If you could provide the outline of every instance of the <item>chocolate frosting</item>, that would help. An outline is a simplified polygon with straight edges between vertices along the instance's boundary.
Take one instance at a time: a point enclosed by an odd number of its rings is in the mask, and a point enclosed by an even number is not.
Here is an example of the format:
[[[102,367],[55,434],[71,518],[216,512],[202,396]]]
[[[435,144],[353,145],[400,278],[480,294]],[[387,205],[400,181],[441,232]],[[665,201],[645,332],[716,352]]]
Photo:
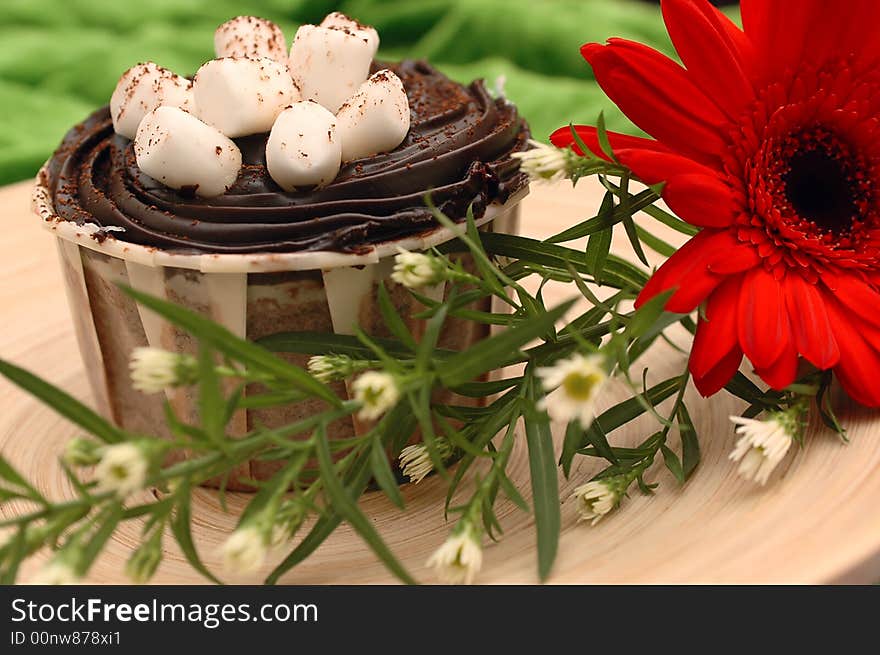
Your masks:
[[[237,139],[244,163],[236,183],[223,195],[204,199],[187,190],[176,191],[161,184],[137,169],[131,141],[113,132],[108,106],[100,109],[68,133],[48,164],[48,180],[57,215],[64,220],[125,228],[124,231],[98,232],[96,238],[113,238],[174,251],[221,253],[279,252],[322,250],[355,252],[369,244],[419,233],[437,225],[424,201],[429,191],[434,203],[451,218],[462,219],[470,205],[478,218],[492,201],[503,201],[525,186],[527,179],[510,153],[527,148],[528,128],[512,104],[491,98],[481,80],[466,86],[455,83],[423,61],[406,61],[388,66],[401,78],[408,93],[412,116],[410,133],[396,150],[343,164],[337,178],[325,188],[285,193],[269,176],[265,163],[266,133]]]

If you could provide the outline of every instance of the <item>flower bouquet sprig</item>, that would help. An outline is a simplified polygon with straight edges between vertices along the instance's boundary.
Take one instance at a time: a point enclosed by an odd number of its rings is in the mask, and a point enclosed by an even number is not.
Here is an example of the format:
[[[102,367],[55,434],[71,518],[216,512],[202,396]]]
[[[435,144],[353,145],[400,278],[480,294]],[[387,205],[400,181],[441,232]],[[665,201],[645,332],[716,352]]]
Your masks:
[[[312,553],[343,520],[352,525],[389,569],[403,581],[413,581],[356,504],[371,482],[403,510],[403,498],[388,456],[399,458],[403,474],[416,483],[435,469],[448,483],[446,511],[458,519],[448,542],[430,559],[444,581],[470,582],[481,564],[483,535],[496,539],[502,531],[494,510],[500,495],[535,514],[540,576],[550,574],[561,525],[556,463],[568,474],[575,456],[606,459],[607,467],[575,491],[581,516],[594,522],[617,506],[632,485],[652,491],[644,476],[658,455],[682,483],[692,474],[699,460],[699,443],[684,400],[688,372],[648,387],[629,375],[641,355],[674,324],[694,331],[693,317],[664,311],[665,294],[635,310],[626,309],[649,277],[642,269],[607,251],[616,224],[633,225],[633,213],[647,208],[665,224],[679,225],[681,221],[645,202],[658,200],[655,191],[632,193],[621,168],[588,154],[571,161],[600,170],[609,191],[597,215],[546,241],[478,231],[471,216],[458,242],[446,252],[398,254],[393,280],[409,287],[425,307],[426,331],[417,341],[381,286],[378,302],[392,339],[310,333],[277,334],[251,344],[190,310],[126,289],[136,300],[196,337],[201,345],[196,357],[140,348],[132,354],[132,381],[147,394],[186,384],[198,386],[199,423],[186,424],[166,405],[171,441],[122,431],[61,390],[8,363],[0,363],[0,372],[89,433],[71,441],[60,463],[77,491],[76,499],[53,503],[0,458],[3,500],[28,501],[33,510],[1,522],[10,532],[1,551],[3,580],[12,582],[23,559],[47,545],[55,554],[34,582],[71,582],[85,575],[120,521],[142,522],[142,543],[132,554],[126,570],[134,581],[147,581],[161,562],[164,538],[175,539],[193,567],[212,581],[220,580],[202,564],[191,530],[191,491],[205,480],[227,477],[242,463],[254,458],[284,464],[269,481],[253,483],[256,490],[222,551],[227,573],[248,573],[262,566],[270,552],[287,544],[288,554],[266,579],[271,583]],[[294,403],[311,398],[323,399],[328,409],[304,420],[272,429],[258,426],[242,438],[229,438],[226,427],[237,410]],[[786,418],[800,406],[809,381],[793,392],[763,392],[741,374],[728,387],[749,402],[748,417],[766,409]],[[504,329],[464,353],[436,347],[443,323],[452,316]],[[530,502],[522,497],[505,471],[522,422],[528,446],[533,487]],[[634,449],[611,446],[607,434],[647,412],[656,418],[659,430]],[[558,324],[576,304],[572,301],[547,309],[541,291],[548,281],[566,284],[588,301],[588,309]],[[594,405],[609,375],[621,375],[632,387],[632,397],[594,417]],[[327,440],[326,428],[332,421],[351,414],[374,424],[366,433],[347,440]],[[432,400],[438,388],[488,400],[482,408],[439,403]],[[757,443],[747,448],[755,470],[769,470],[778,458]],[[442,303],[420,293],[422,287],[444,281],[453,289]],[[313,354],[306,371],[288,363],[270,351]],[[324,383],[352,378],[353,399],[338,398]],[[550,419],[567,424],[561,457],[554,451]],[[468,250],[476,262],[476,274],[467,273],[454,259],[455,250]],[[481,298],[496,298],[505,311],[479,312],[470,307]],[[470,471],[472,480],[466,500],[454,506],[451,501]],[[666,440],[673,428],[681,433],[682,452],[673,452]],[[587,252],[561,244],[590,234]],[[643,229],[631,230],[635,243],[658,244]],[[611,295],[600,300],[588,284],[612,289]],[[262,384],[263,393],[243,396],[244,385]],[[537,276],[538,292],[528,292],[522,281]],[[786,423],[783,439],[800,434],[800,427]],[[421,430],[422,444],[406,446],[416,427]],[[675,403],[662,415],[655,407],[671,397]],[[233,392],[223,393],[223,378],[238,383]],[[295,545],[291,542],[306,522],[310,529]],[[154,500],[143,501],[145,488],[157,489]],[[455,226],[435,208],[439,223]],[[608,180],[613,173],[623,176],[617,185]]]
[[[482,564],[484,539],[503,536],[496,509],[503,498],[534,515],[539,577],[550,575],[561,525],[558,468],[568,477],[576,457],[601,460],[601,470],[574,491],[581,518],[594,524],[616,508],[633,488],[652,493],[651,468],[662,463],[682,484],[698,469],[701,448],[685,395],[691,381],[705,397],[725,389],[747,403],[742,416],[733,417],[739,439],[731,455],[742,475],[762,484],[803,433],[808,412],[816,412],[833,432],[846,437],[830,402],[832,377],[864,405],[880,405],[871,374],[876,377],[877,227],[869,154],[853,151],[866,106],[830,92],[842,78],[838,48],[817,46],[804,60],[816,95],[785,77],[802,55],[764,2],[743,2],[746,33],[703,0],[667,0],[663,9],[686,68],[641,45],[620,41],[583,47],[601,85],[625,112],[659,141],[607,133],[600,117],[596,127],[566,127],[522,156],[522,168],[538,181],[596,177],[607,193],[594,216],[544,240],[478,231],[472,217],[456,226],[434,207],[437,223],[461,231],[458,241],[427,253],[399,253],[393,277],[421,302],[428,327],[416,338],[382,286],[377,300],[391,339],[309,333],[279,334],[252,343],[181,307],[127,289],[138,302],[194,336],[201,346],[194,356],[142,350],[133,354],[133,381],[147,393],[185,384],[197,387],[199,420],[188,424],[166,406],[171,441],[122,431],[67,394],[14,365],[0,361],[0,373],[51,406],[87,433],[71,442],[61,462],[77,497],[53,502],[0,456],[0,500],[27,507],[0,524],[6,531],[0,554],[1,581],[14,582],[23,559],[46,547],[54,553],[35,581],[72,582],[85,575],[121,521],[138,521],[143,538],[126,567],[133,580],[146,582],[161,563],[164,539],[174,538],[194,568],[214,582],[219,578],[202,563],[191,529],[193,487],[207,480],[228,478],[241,462],[257,459],[281,465],[271,480],[260,481],[222,550],[228,574],[257,570],[275,548],[285,553],[266,581],[272,584],[314,552],[342,522],[348,522],[399,580],[414,582],[357,504],[371,484],[405,512],[393,460],[413,483],[435,471],[447,488],[444,512],[454,520],[449,539],[428,560],[444,582],[472,582]],[[326,410],[282,427],[259,426],[233,440],[227,427],[238,409],[294,404],[311,398],[325,402]],[[659,338],[672,341],[672,328],[696,335],[681,374],[651,385],[639,359]],[[495,327],[496,333],[463,353],[438,348],[440,329],[451,317]],[[525,499],[507,473],[516,439],[527,444],[531,478],[531,496]],[[636,446],[615,445],[614,431],[646,414],[656,425]],[[612,375],[629,385],[630,397],[598,414],[594,407]],[[353,413],[367,429],[349,440],[328,440],[328,424]],[[640,212],[690,239],[678,250],[633,218]],[[547,308],[543,292],[549,282],[566,285],[573,300]],[[614,230],[624,230],[638,264],[609,251]],[[849,32],[849,22],[836,15],[803,24]],[[434,401],[440,390],[484,401],[477,406]],[[277,352],[311,354],[308,371],[287,363]],[[659,270],[648,273],[646,247],[669,259]],[[349,379],[352,398],[339,398],[326,382]],[[450,291],[437,302],[422,287],[443,282]],[[739,370],[744,355],[769,389]],[[476,264],[474,273],[457,264],[456,252],[468,252]],[[554,446],[551,422],[565,426],[560,448]],[[830,206],[814,190],[824,182],[834,197]],[[852,25],[871,25],[858,2]],[[492,310],[474,310],[474,302],[492,298]],[[243,388],[256,382],[261,392],[245,396]],[[838,43],[824,33],[810,43]],[[670,78],[685,100],[667,92]],[[422,443],[407,443],[417,429]]]

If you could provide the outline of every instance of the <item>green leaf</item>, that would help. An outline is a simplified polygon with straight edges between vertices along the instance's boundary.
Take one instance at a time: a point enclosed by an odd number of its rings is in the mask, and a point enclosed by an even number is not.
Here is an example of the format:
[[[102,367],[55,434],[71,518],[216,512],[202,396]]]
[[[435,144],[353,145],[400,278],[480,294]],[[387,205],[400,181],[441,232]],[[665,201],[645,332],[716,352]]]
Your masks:
[[[583,437],[596,451],[599,455],[615,465],[619,463],[617,458],[607,439],[607,435],[599,418],[595,418],[588,429],[583,433]]]
[[[606,434],[635,419],[646,411],[645,403],[655,406],[678,392],[684,379],[681,375],[664,381],[647,390],[643,398],[633,397],[605,411],[595,419],[594,424],[598,423]],[[581,449],[592,444],[586,436],[581,442]]]
[[[437,365],[437,372],[440,379],[447,387],[453,387],[472,380],[484,372],[498,367],[510,361],[511,355],[516,353],[521,347],[543,334],[555,324],[573,304],[573,299],[551,310],[545,314],[527,323],[519,325],[483,341]]]
[[[530,511],[529,505],[526,502],[508,477],[503,471],[498,471],[498,477],[499,485],[509,499],[520,509],[526,512]]]
[[[43,495],[38,492],[8,461],[0,452],[0,478],[12,484],[20,490],[25,492],[28,497],[37,502],[45,505],[47,502]]]
[[[88,571],[116,529],[122,516],[122,504],[114,502],[99,515],[95,522],[99,526],[92,535],[90,540],[82,550],[82,559],[78,562],[77,573],[82,576]]]
[[[377,297],[378,305],[385,324],[393,335],[407,348],[411,350],[415,350],[416,344],[414,339],[393,303],[384,283],[378,285]]]
[[[690,236],[695,236],[700,230],[700,229],[685,222],[673,215],[657,206],[653,204],[642,209],[645,213],[661,223],[683,234]]]
[[[665,257],[669,257],[677,251],[677,248],[656,236],[641,226],[637,225],[637,234],[639,239],[650,248],[659,254]]]
[[[191,534],[190,481],[185,479],[180,482],[176,495],[179,500],[170,524],[174,536],[190,565],[198,572],[217,585],[223,583],[204,565],[199,556]]]
[[[529,383],[529,399],[524,420],[529,457],[534,514],[536,526],[539,576],[542,581],[548,577],[556,557],[561,526],[561,518],[557,471],[549,419],[546,413],[538,411],[535,405],[537,399],[533,383]]]
[[[593,234],[589,239],[586,250],[586,263],[591,273],[597,284],[601,284],[602,277],[612,241],[613,233],[611,229],[609,229]]]
[[[386,452],[379,440],[375,438],[370,449],[370,462],[374,480],[396,506],[402,509],[404,508],[404,501],[401,495],[398,482],[390,466]]]
[[[260,346],[238,337],[224,327],[193,311],[122,285],[122,290],[141,304],[157,313],[176,325],[186,330],[201,341],[210,345],[227,356],[242,362],[248,366],[276,377],[301,390],[305,391],[326,401],[334,406],[339,406],[341,401],[328,387],[318,381],[305,371],[282,360]]]
[[[565,477],[569,478],[572,461],[575,455],[582,445],[583,436],[583,432],[578,421],[572,421],[567,426],[562,451],[559,462],[562,467]]]
[[[307,332],[283,332],[261,338],[255,342],[267,349],[276,352],[285,352],[314,355],[336,354],[347,355],[355,359],[367,360],[374,359],[373,351],[354,336],[319,332]],[[408,348],[397,340],[385,339],[373,337],[373,342],[381,347],[386,352],[397,359],[404,359],[413,357],[413,350]],[[439,351],[435,356],[451,355],[453,351]]]
[[[605,207],[604,201],[598,215],[552,236],[544,241],[548,244],[556,244],[570,241],[597,233],[625,220],[630,215],[628,212],[646,211],[658,198],[652,190],[646,190],[632,196],[629,208],[625,209],[619,205],[608,213],[602,212]],[[483,234],[484,245],[486,234]]]
[[[428,365],[436,350],[436,346],[440,336],[442,328],[446,321],[448,309],[448,305],[444,304],[439,306],[436,312],[432,318],[428,320],[416,351],[416,368],[423,371],[428,368]]]
[[[415,581],[396,559],[367,518],[352,499],[335,472],[325,430],[322,425],[316,431],[316,452],[323,485],[334,510],[340,514],[359,534],[391,572],[395,574],[402,582],[415,585]]]
[[[605,124],[604,112],[600,111],[597,121],[597,137],[599,145],[603,153],[612,161],[616,162],[617,160],[612,148]]]
[[[205,434],[213,445],[225,451],[226,406],[221,392],[219,379],[216,372],[214,354],[210,348],[201,343],[199,350],[198,362],[199,380],[199,391],[198,404],[200,421]]]
[[[642,336],[654,327],[663,313],[667,302],[675,290],[669,290],[655,296],[640,306],[628,323],[625,331],[624,336],[630,339],[634,339]],[[680,315],[672,315],[676,317],[669,323],[670,325],[680,320]],[[668,325],[664,325],[660,330],[664,329]]]
[[[58,413],[100,439],[106,443],[117,443],[124,440],[122,431],[65,392],[29,372],[6,361],[0,359],[0,373],[21,388],[48,405]]]
[[[661,449],[666,466],[678,481],[680,484],[685,482],[685,476],[682,467],[682,465],[678,457],[670,448],[662,444]]]
[[[677,418],[682,446],[682,465],[684,478],[688,479],[694,471],[700,462],[701,456],[699,440],[693,422],[685,405],[683,402],[679,404],[677,412]]]
[[[487,251],[495,255],[524,260],[536,264],[566,270],[569,264],[581,273],[590,275],[585,253],[569,248],[524,237],[498,233],[484,233],[482,236],[483,244]],[[648,275],[630,263],[612,254],[608,256],[603,275],[603,284],[617,288],[641,289],[647,281]]]

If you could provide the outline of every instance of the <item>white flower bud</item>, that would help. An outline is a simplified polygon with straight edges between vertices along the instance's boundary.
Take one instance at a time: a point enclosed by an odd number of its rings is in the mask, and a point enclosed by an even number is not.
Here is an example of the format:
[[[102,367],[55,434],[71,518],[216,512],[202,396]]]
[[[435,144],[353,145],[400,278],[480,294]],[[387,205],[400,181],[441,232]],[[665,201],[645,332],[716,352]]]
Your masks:
[[[268,546],[264,536],[255,526],[251,525],[237,528],[227,539],[221,547],[224,569],[231,574],[242,575],[255,572],[263,565],[268,553]]]
[[[580,516],[579,520],[590,521],[592,526],[597,523],[616,506],[620,498],[617,486],[608,480],[595,480],[575,488],[572,498],[577,500],[577,509]]]
[[[560,360],[548,367],[538,368],[536,373],[542,380],[544,390],[549,393],[539,402],[539,408],[547,411],[554,420],[565,423],[578,419],[585,430],[589,427],[595,416],[595,403],[607,379],[607,374],[604,367],[604,358],[598,354],[586,356],[579,354],[575,354],[569,358]]]
[[[356,379],[352,384],[355,400],[360,401],[362,406],[358,413],[358,417],[364,420],[376,420],[387,411],[396,405],[400,397],[400,391],[393,375],[385,372],[368,371]]]
[[[107,492],[114,492],[119,498],[124,499],[130,495],[144,488],[150,464],[143,449],[134,443],[121,443],[104,447],[101,459],[95,470],[95,475],[97,482],[96,490],[100,493]]]
[[[166,389],[182,385],[194,383],[197,379],[196,372],[197,363],[192,356],[178,354],[156,348],[146,347],[138,347],[132,351],[130,366],[131,377],[134,388],[144,393],[159,393]]]
[[[53,559],[45,565],[30,579],[29,584],[34,585],[70,585],[77,584],[80,578],[69,563],[58,559]]]
[[[737,471],[740,476],[753,480],[761,485],[766,484],[772,472],[785,456],[790,448],[796,431],[796,418],[778,411],[765,420],[750,419],[738,416],[731,416],[730,420],[737,425],[736,433],[741,436],[729,458],[740,463]]]
[[[437,284],[445,279],[446,266],[443,261],[436,257],[422,253],[415,253],[399,248],[398,253],[395,257],[395,262],[391,278],[395,282],[411,289],[416,289]]]
[[[478,531],[467,523],[455,531],[427,561],[427,566],[434,568],[441,581],[447,584],[471,584],[482,566],[482,549]]]

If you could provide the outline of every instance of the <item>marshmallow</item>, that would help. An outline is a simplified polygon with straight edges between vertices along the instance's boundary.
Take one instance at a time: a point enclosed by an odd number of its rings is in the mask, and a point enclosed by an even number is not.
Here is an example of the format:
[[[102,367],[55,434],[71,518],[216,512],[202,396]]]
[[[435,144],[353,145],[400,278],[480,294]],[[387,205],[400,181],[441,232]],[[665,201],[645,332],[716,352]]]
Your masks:
[[[336,119],[327,109],[313,101],[305,101],[296,103],[282,112],[273,126],[266,145],[266,161],[269,174],[276,183],[286,191],[291,191],[298,187],[322,186],[335,179],[341,164],[341,143],[336,134]]]
[[[246,58],[226,58],[209,61],[199,68],[193,82],[193,88],[198,118],[220,130],[225,135],[232,138],[269,131],[276,118],[286,106],[300,99],[299,93],[285,65],[265,57],[252,59]]]
[[[229,57],[241,58],[245,57],[254,58],[266,57],[287,64],[287,52],[286,41],[282,31],[279,26],[268,20],[252,16],[239,16],[220,25],[215,32],[214,39],[215,54],[218,58]]]
[[[341,29],[302,24],[297,32],[290,50],[290,68],[304,100],[314,100],[335,114],[343,103],[368,77],[374,50],[365,38]]]
[[[340,29],[344,31],[348,31],[366,40],[372,50],[372,56],[375,56],[380,43],[378,33],[373,27],[362,24],[356,20],[351,18],[340,12],[333,12],[325,17],[320,24],[321,27]]]
[[[145,115],[161,105],[179,107],[190,111],[194,109],[194,99],[191,81],[151,62],[137,64],[125,72],[119,80],[110,100],[110,108],[114,129],[117,133],[130,139],[134,138],[139,124]]]
[[[383,69],[373,75],[361,85],[357,92],[347,100],[337,114],[337,130],[342,143],[342,160],[346,162],[378,153],[392,151],[403,141],[410,127],[410,110],[407,96],[402,81],[391,71]]]
[[[210,197],[222,194],[235,182],[241,167],[242,158],[240,150],[234,143],[215,128],[207,125],[191,114],[177,107],[163,106],[148,113],[141,122],[134,140],[134,151],[139,168],[154,179],[172,188],[194,187],[194,192],[201,197]]]

